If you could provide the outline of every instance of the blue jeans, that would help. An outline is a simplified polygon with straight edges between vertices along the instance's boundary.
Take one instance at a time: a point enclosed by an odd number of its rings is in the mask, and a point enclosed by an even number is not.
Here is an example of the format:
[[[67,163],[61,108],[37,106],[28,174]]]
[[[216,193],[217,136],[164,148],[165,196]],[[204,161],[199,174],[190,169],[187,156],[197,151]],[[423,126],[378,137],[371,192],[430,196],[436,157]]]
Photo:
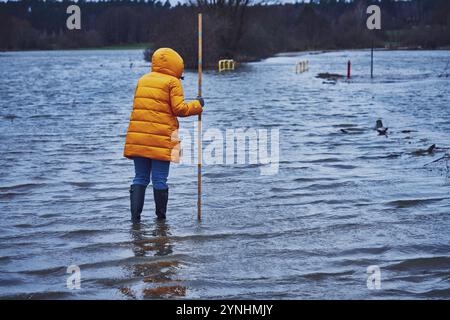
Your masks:
[[[150,159],[148,158],[137,157],[133,158],[135,167],[135,177],[133,180],[133,184],[143,185],[147,186],[150,182],[150,176],[154,188],[158,190],[164,190],[168,189],[167,180],[169,173],[170,162]]]

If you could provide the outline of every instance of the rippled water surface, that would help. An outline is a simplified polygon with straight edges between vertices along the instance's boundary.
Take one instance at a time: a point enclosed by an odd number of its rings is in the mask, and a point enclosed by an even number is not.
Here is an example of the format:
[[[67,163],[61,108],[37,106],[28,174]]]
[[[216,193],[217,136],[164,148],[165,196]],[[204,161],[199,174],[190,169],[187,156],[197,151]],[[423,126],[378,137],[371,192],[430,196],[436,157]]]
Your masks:
[[[297,298],[308,299],[450,298],[450,180],[446,161],[424,165],[445,155],[446,150],[438,149],[431,156],[417,151],[435,144],[440,148],[450,147],[450,77],[445,77],[450,51],[422,52],[376,52],[375,80],[369,78],[369,51],[284,55],[239,67],[236,73],[205,72],[204,93],[207,105],[203,118],[204,129],[255,128],[280,128],[280,163],[278,175],[261,175],[258,165],[205,165],[203,171],[204,220],[196,222],[196,164],[172,165],[169,181],[171,187],[167,223],[154,221],[152,193],[148,192],[143,224],[133,227],[129,221],[129,186],[133,173],[133,163],[121,156],[136,80],[148,70],[140,50],[124,51],[80,51],[0,53],[0,288],[1,298],[112,299],[147,298]],[[336,83],[314,78],[320,71],[345,74],[347,59],[352,59],[354,76],[350,82],[341,79]],[[66,288],[67,267],[74,264],[81,268],[81,290],[70,290]],[[381,268],[381,290],[367,289],[367,266],[376,265]],[[196,72],[187,72],[184,82],[186,97],[196,96]],[[373,128],[377,118],[382,118],[390,135],[380,137]],[[309,59],[310,72],[294,74],[295,62]],[[193,130],[192,118],[180,120],[182,128]]]

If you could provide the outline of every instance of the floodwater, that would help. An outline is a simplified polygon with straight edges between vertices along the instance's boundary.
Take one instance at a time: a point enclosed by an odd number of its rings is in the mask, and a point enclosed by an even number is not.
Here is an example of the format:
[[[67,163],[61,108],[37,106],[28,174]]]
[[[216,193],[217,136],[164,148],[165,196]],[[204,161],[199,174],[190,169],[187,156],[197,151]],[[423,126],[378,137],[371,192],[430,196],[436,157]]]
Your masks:
[[[152,192],[148,192],[142,223],[133,227],[129,221],[129,185],[134,172],[132,162],[121,156],[136,80],[148,70],[140,50],[119,51],[68,51],[0,53],[0,298],[48,299],[262,298],[273,299],[450,299],[450,193],[449,162],[444,159],[429,165],[425,165],[446,155],[446,149],[437,149],[431,154],[416,152],[433,144],[441,148],[450,148],[450,102],[449,51],[384,51],[375,53],[375,79],[370,79],[370,54],[367,50],[314,54],[287,54],[239,67],[233,74],[209,71],[204,74],[204,94],[207,105],[203,118],[203,129],[280,129],[280,160],[278,174],[262,175],[258,164],[220,165],[203,165],[203,222],[196,221],[196,163],[171,166],[168,219],[164,224],[154,221]],[[345,73],[348,59],[352,59],[352,80],[327,81],[314,77],[321,72]],[[187,99],[196,96],[196,72],[186,72],[184,86]],[[66,270],[73,264],[80,268],[81,288],[72,290],[66,285],[75,283]],[[309,59],[310,71],[295,75],[295,62]],[[388,128],[388,136],[380,136],[373,127],[380,117]],[[181,127],[193,131],[194,118],[180,120]],[[370,280],[368,289],[368,268],[381,276],[379,282]]]

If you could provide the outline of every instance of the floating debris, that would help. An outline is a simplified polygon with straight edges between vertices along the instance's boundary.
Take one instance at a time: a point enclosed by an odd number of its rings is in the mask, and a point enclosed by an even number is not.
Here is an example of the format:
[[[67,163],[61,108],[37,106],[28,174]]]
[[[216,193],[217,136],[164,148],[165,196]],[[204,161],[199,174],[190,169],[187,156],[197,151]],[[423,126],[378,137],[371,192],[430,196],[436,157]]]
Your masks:
[[[380,136],[381,135],[387,135],[388,128],[387,128],[381,127],[383,128],[378,128],[377,130]]]
[[[433,154],[433,153],[436,148],[436,144],[434,144],[429,147],[430,148],[424,149],[420,149],[413,152],[414,155],[418,156],[429,155]]]
[[[376,123],[376,127],[375,127],[379,134],[380,135],[387,135],[388,128],[384,126],[381,119],[378,119]]]
[[[3,118],[6,120],[11,120],[12,123],[17,117],[18,119],[18,116],[13,114],[6,114],[8,115],[4,115]]]
[[[345,77],[342,75],[330,73],[319,73],[316,77],[316,78],[334,81],[338,81],[336,80],[340,79]]]

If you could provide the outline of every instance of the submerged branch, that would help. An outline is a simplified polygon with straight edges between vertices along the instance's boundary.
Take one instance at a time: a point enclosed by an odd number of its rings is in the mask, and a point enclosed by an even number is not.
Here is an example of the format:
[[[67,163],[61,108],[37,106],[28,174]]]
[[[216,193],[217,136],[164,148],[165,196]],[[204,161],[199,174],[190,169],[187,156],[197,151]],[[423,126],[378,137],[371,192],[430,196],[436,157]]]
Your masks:
[[[429,165],[440,161],[446,159],[450,159],[450,155],[448,154],[445,155],[435,160],[424,165],[424,166],[428,166]]]

